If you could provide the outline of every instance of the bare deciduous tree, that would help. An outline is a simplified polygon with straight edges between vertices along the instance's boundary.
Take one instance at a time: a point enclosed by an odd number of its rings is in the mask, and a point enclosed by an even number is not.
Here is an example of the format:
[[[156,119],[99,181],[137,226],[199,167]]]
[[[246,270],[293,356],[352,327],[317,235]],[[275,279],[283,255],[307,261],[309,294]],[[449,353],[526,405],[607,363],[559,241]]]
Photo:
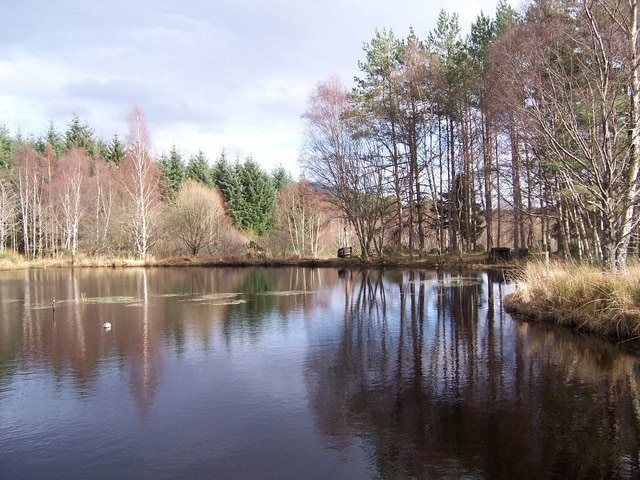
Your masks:
[[[363,142],[355,136],[355,131],[350,125],[350,114],[352,110],[349,95],[337,77],[331,77],[327,82],[319,84],[309,97],[307,109],[303,117],[305,121],[305,143],[302,159],[303,168],[310,180],[318,183],[325,191],[331,200],[354,228],[363,256],[369,256],[376,236],[384,231],[381,211],[386,210],[381,206],[387,204],[383,191],[382,168],[376,163],[379,158],[373,150],[367,151]],[[376,242],[376,248],[380,254],[382,242]]]
[[[15,221],[17,210],[17,201],[16,196],[7,178],[0,171],[0,252],[4,251],[6,239],[15,229]]]
[[[322,203],[319,193],[314,191],[310,183],[304,179],[300,181],[292,183],[279,192],[279,209],[283,226],[287,231],[294,254],[300,257],[309,256],[313,258],[318,258],[320,234],[327,219],[323,213]]]
[[[133,204],[134,210],[131,215],[129,224],[131,236],[142,261],[146,260],[147,254],[153,240],[154,228],[157,219],[160,203],[160,195],[158,184],[161,173],[157,162],[152,158],[150,139],[143,113],[139,108],[134,107],[129,117],[129,130],[126,140],[126,155],[123,163],[124,175],[124,185]]]
[[[220,232],[226,222],[222,196],[219,190],[208,187],[194,180],[187,180],[180,188],[168,213],[167,224],[167,230],[177,237],[190,254],[196,255],[202,252],[215,253],[220,245]]]
[[[637,178],[638,174],[637,156],[630,147],[627,133],[632,125],[630,121],[632,117],[628,93],[631,74],[624,72],[628,49],[623,49],[621,19],[618,15],[628,15],[622,0],[597,0],[584,2],[575,13],[567,13],[551,34],[542,27],[538,30],[550,36],[533,58],[537,68],[527,87],[532,93],[527,111],[535,120],[539,139],[553,162],[553,166],[575,197],[597,213],[596,228],[596,246],[604,264],[614,269],[625,269],[629,236],[634,226],[633,212],[638,200]],[[619,12],[614,16],[603,15],[612,6]],[[578,231],[585,228],[583,222],[587,221],[582,215],[577,224]]]
[[[43,251],[43,215],[44,161],[33,149],[21,145],[14,153],[13,160],[15,164],[15,179],[18,196],[24,254],[31,258],[42,255]]]
[[[63,248],[68,248],[73,258],[75,258],[78,246],[78,235],[80,222],[85,210],[86,183],[88,176],[88,158],[84,150],[76,147],[67,152],[61,157],[55,178],[52,184],[52,189],[57,200],[56,204],[63,235]]]
[[[88,180],[88,186],[87,188],[90,193],[88,197],[91,201],[91,216],[90,214],[91,221],[86,223],[88,227],[87,238],[88,248],[92,255],[105,252],[109,249],[108,240],[108,236],[114,222],[112,222],[113,207],[119,194],[116,187],[119,173],[114,163],[98,162],[94,168],[94,174]]]

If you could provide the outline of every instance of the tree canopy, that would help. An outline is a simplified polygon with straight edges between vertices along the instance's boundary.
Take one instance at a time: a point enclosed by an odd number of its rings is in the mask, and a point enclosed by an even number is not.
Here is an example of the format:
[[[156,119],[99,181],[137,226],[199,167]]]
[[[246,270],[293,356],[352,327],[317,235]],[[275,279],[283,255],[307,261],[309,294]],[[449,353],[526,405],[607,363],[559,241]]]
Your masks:
[[[499,2],[493,18],[481,13],[463,38],[458,15],[441,11],[435,29],[422,41],[412,29],[406,38],[398,38],[392,30],[378,30],[363,48],[364,59],[358,63],[360,72],[351,91],[337,87],[335,78],[321,84],[311,93],[305,115],[306,139],[302,162],[306,176],[327,190],[354,230],[359,231],[366,215],[373,243],[361,235],[361,248],[365,251],[378,242],[385,243],[381,250],[422,254],[426,251],[460,253],[509,244],[515,250],[555,250],[564,256],[603,264],[613,269],[625,268],[628,254],[638,250],[638,121],[639,81],[637,3],[624,0],[564,0],[560,2],[532,2],[521,15],[505,2]],[[358,189],[346,180],[353,174],[378,180],[365,189],[389,201],[386,205],[354,214],[353,204],[363,204],[364,200],[344,201]]]
[[[145,256],[148,249],[171,243],[161,220],[176,203],[186,181],[220,191],[226,214],[245,237],[267,244],[282,236],[297,253],[323,239],[328,246],[355,243],[363,256],[447,254],[458,255],[506,246],[517,252],[544,251],[621,270],[640,248],[638,169],[640,106],[640,59],[636,0],[535,0],[519,12],[502,0],[492,15],[480,14],[465,36],[457,14],[441,11],[431,33],[412,29],[403,38],[390,29],[379,29],[365,42],[353,84],[346,85],[334,75],[311,90],[303,116],[302,180],[291,179],[282,168],[266,173],[253,158],[229,160],[224,150],[214,162],[201,151],[184,156],[176,145],[156,159],[141,111],[135,110],[124,142],[115,133],[109,141],[98,138],[90,125],[74,113],[62,130],[50,120],[42,136],[15,135],[0,125],[1,246],[34,257],[79,249],[95,253],[107,251]],[[318,235],[316,219],[333,234]]]

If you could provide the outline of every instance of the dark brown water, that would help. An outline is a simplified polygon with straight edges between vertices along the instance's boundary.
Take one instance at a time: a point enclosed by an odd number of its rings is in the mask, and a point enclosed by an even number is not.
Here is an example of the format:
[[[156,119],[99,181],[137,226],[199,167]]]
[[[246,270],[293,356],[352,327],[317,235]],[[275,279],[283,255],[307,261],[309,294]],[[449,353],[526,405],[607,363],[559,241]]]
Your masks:
[[[640,478],[640,437],[639,356],[610,344],[542,325],[515,322],[501,310],[501,297],[513,287],[494,275],[399,271],[341,271],[333,269],[176,269],[0,271],[0,479],[85,479],[194,478],[239,479]]]

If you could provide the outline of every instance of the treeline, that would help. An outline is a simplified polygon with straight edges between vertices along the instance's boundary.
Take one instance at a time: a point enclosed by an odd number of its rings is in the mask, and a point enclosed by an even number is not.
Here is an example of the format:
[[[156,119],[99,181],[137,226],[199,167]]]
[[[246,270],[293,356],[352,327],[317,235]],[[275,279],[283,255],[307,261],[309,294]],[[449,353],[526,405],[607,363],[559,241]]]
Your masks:
[[[75,114],[62,134],[52,122],[44,136],[27,138],[12,136],[6,128],[0,128],[0,253],[5,250],[21,253],[30,258],[55,257],[62,255],[114,256],[135,257],[145,260],[149,254],[160,256],[205,254],[226,256],[269,255],[317,257],[331,241],[320,242],[320,228],[325,228],[330,209],[319,194],[305,181],[292,181],[282,167],[269,174],[250,158],[230,162],[224,153],[213,163],[201,152],[185,160],[176,147],[154,158],[143,112],[134,107],[128,120],[129,130],[125,140],[116,135],[108,142],[96,137],[92,128]]]
[[[0,127],[0,249],[6,248],[36,257],[82,252],[91,255],[157,255],[198,254],[247,255],[247,244],[262,254],[313,257],[353,244],[361,255],[447,253],[455,255],[501,246],[549,252],[622,270],[639,247],[638,170],[640,107],[640,41],[638,37],[638,0],[534,0],[520,13],[501,1],[492,17],[480,15],[463,38],[457,15],[440,12],[436,28],[421,39],[413,29],[405,39],[388,30],[377,31],[365,47],[353,88],[346,88],[336,76],[316,86],[303,116],[305,131],[301,162],[306,180],[291,181],[281,169],[267,174],[252,160],[230,162],[223,153],[212,165],[202,152],[184,160],[176,148],[154,159],[142,112],[133,109],[127,136],[106,141],[95,138],[92,128],[74,115],[63,135],[52,124],[42,137],[23,138]]]
[[[319,84],[310,97],[304,118],[305,128],[304,173],[325,190],[353,228],[363,254],[383,254],[388,251],[420,254],[431,251],[459,254],[502,246],[548,251],[618,269],[626,266],[628,255],[638,249],[638,169],[640,101],[640,66],[637,0],[533,0],[521,14],[502,1],[492,18],[481,14],[463,38],[456,14],[440,13],[436,29],[422,39],[413,31],[402,40],[389,30],[378,31],[366,46],[354,87],[348,90],[337,77]]]

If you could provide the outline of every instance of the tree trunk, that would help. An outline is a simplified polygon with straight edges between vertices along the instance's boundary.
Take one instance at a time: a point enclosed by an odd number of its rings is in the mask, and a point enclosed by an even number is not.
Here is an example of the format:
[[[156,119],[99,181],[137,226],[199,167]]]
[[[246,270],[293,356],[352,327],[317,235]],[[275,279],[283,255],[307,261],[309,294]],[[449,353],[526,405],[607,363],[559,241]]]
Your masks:
[[[492,174],[493,163],[492,154],[492,132],[490,120],[483,113],[483,125],[482,132],[484,179],[485,197],[485,216],[486,238],[486,244],[487,252],[490,252],[493,247],[493,210],[492,193],[493,189]]]
[[[640,123],[640,54],[638,42],[638,0],[629,0],[630,14],[630,22],[628,30],[628,35],[630,63],[630,88],[630,122],[629,131],[630,141],[628,186],[626,204],[627,209],[625,213],[622,231],[622,241],[616,250],[615,268],[626,269],[629,242],[634,224],[634,216],[638,193],[638,175],[640,147],[639,127]]]

